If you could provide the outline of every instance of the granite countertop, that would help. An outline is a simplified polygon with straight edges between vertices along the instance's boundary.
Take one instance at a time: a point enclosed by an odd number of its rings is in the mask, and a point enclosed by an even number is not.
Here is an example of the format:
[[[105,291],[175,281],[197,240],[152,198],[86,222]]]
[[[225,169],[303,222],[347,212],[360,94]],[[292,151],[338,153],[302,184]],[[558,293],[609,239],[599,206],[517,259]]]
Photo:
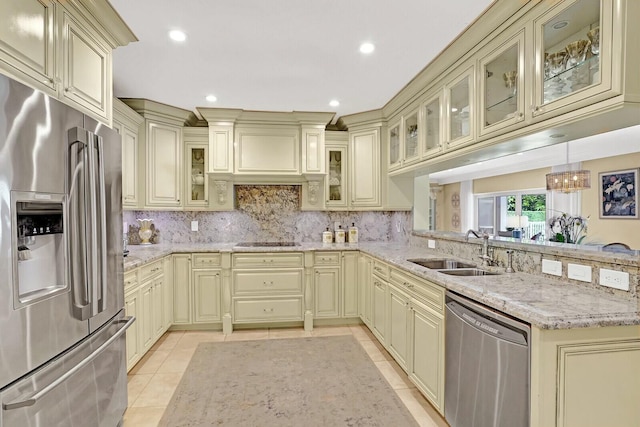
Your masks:
[[[564,329],[605,326],[640,325],[640,298],[626,298],[610,294],[603,290],[580,286],[544,276],[524,273],[504,273],[504,268],[490,267],[486,268],[503,274],[483,276],[453,276],[440,273],[407,261],[414,258],[435,258],[450,257],[434,251],[397,243],[365,243],[355,244],[338,244],[304,243],[291,247],[236,247],[234,243],[188,244],[163,244],[144,246],[129,246],[130,253],[125,259],[125,271],[173,253],[210,252],[280,252],[326,250],[359,250],[382,260],[394,266],[476,301],[543,329]]]

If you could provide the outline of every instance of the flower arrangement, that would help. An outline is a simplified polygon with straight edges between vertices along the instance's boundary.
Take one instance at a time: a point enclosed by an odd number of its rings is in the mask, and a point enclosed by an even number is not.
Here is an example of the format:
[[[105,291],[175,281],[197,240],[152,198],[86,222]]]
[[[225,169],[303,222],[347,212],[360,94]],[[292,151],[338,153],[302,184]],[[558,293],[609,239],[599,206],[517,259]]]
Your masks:
[[[563,212],[561,215],[554,217],[549,220],[548,224],[552,232],[550,240],[557,242],[572,243],[577,244],[581,243],[586,236],[587,230],[587,222],[589,217],[585,218],[581,216],[570,216]]]

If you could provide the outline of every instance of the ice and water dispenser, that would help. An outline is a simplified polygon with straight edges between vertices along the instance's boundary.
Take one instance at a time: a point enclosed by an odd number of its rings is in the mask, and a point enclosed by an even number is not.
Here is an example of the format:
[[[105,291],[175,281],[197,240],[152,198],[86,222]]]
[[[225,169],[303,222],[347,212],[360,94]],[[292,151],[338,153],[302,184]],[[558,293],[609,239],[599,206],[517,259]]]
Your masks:
[[[14,304],[16,309],[20,307],[64,291],[67,287],[65,276],[64,199],[63,194],[51,194],[20,192],[12,192],[13,225],[14,277]]]

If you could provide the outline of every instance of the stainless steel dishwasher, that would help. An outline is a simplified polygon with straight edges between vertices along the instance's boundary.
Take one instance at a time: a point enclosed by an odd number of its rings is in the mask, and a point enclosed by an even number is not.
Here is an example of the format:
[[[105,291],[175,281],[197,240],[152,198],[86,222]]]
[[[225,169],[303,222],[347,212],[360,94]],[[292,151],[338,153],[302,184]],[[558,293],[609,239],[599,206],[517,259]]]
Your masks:
[[[451,292],[447,292],[446,299],[445,366],[445,418],[451,427],[511,427],[530,426],[530,326],[494,310]]]

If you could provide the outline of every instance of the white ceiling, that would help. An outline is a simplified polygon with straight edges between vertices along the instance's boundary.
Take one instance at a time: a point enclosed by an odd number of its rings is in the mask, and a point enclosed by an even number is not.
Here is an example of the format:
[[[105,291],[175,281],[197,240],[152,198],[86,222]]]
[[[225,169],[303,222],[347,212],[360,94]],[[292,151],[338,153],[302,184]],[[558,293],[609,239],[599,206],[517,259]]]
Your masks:
[[[280,111],[336,111],[336,117],[382,107],[490,4],[490,0],[274,0],[111,0],[112,4],[141,41],[117,49],[114,53],[114,95],[123,98],[144,98],[190,110],[198,106]],[[176,43],[168,38],[168,30],[181,29],[188,35],[184,43]],[[368,56],[359,52],[359,45],[366,41],[374,43],[376,50]],[[204,97],[213,93],[219,100],[209,104]],[[338,108],[328,106],[332,98],[341,101]]]

